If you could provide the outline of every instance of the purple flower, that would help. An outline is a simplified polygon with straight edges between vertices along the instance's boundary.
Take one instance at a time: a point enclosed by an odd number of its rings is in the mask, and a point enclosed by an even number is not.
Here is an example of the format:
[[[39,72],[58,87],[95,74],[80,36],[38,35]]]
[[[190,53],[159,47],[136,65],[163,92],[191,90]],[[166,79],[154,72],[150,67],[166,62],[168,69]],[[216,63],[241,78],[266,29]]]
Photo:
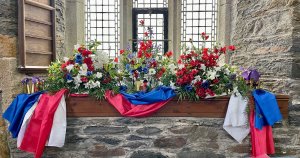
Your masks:
[[[129,53],[127,57],[129,58],[127,59],[131,59],[134,58],[134,54],[133,53]]]
[[[38,83],[39,79],[38,77],[32,77],[32,79],[31,79],[33,84],[34,84]]]
[[[128,43],[126,49],[128,51],[132,50],[131,49],[131,47],[130,43]]]
[[[23,84],[28,84],[29,80],[29,78],[25,78],[21,81],[22,83]]]
[[[246,69],[242,68],[239,69],[242,71],[243,71],[241,75],[246,81],[250,81],[252,78],[255,82],[259,81],[260,75],[260,73],[256,70],[258,69],[250,68]]]

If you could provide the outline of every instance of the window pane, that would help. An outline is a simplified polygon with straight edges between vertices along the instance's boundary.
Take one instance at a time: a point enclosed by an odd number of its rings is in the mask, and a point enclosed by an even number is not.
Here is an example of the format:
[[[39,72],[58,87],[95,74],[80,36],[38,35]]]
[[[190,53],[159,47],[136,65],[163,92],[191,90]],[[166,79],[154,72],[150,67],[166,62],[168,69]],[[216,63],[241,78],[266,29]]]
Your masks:
[[[116,57],[118,52],[120,48],[119,41],[120,43],[120,21],[119,17],[120,11],[120,0],[85,0],[85,38],[86,44],[92,40],[97,40],[103,43],[97,48],[107,53],[111,59]]]
[[[206,32],[209,37],[208,41],[206,43],[206,47],[212,47],[214,43],[215,44],[217,36],[216,31],[217,23],[216,25],[217,19],[217,0],[182,0],[182,4],[181,23],[182,28],[181,31],[181,40],[182,44],[186,44],[187,46],[191,46],[190,41],[191,39],[193,42],[194,46],[199,47],[200,47],[203,41],[201,37],[201,32]]]

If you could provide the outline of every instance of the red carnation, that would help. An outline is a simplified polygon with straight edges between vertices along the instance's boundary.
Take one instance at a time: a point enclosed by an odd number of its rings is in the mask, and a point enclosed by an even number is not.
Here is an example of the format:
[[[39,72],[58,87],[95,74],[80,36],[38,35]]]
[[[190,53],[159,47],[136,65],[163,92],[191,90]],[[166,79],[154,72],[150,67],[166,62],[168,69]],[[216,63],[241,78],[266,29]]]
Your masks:
[[[68,63],[64,63],[61,65],[61,69],[64,70],[66,68],[67,64]]]
[[[236,49],[234,45],[231,45],[227,48],[230,49],[228,50],[235,51],[235,49]]]
[[[152,54],[150,53],[145,53],[146,58],[148,58],[152,57]]]
[[[121,49],[120,52],[121,56],[125,51],[124,49]]]
[[[215,94],[212,90],[208,88],[208,89],[205,90],[207,94],[211,95],[209,96],[214,96]]]
[[[137,58],[142,58],[143,54],[141,50],[139,51],[138,52]]]
[[[226,53],[226,47],[222,47],[221,49],[220,47],[220,52],[225,53]]]
[[[140,25],[144,26],[144,20],[140,20],[139,23],[140,21]]]
[[[215,84],[219,83],[219,78],[218,80],[217,78],[213,80],[214,85]]]
[[[206,97],[206,93],[204,88],[197,88],[196,90],[196,94],[201,98],[205,98]]]

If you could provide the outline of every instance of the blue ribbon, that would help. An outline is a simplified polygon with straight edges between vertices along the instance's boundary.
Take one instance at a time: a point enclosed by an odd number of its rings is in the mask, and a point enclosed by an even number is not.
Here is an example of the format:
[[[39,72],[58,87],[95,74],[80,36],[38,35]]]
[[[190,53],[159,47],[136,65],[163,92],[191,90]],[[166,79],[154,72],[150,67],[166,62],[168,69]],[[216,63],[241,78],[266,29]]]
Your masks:
[[[39,97],[43,92],[35,92],[37,93],[29,94],[19,94],[13,101],[4,113],[3,115],[3,119],[4,118],[10,122],[10,124],[8,128],[11,133],[12,133],[12,137],[15,138],[17,137],[21,127],[24,117],[27,112],[33,105],[38,99]]]
[[[147,93],[143,92],[139,92],[131,94],[127,93],[123,91],[121,93],[127,100],[133,104],[137,105],[146,104],[150,104],[154,103],[168,100],[176,95],[174,90],[172,88],[163,86],[160,86]]]
[[[262,129],[264,125],[265,126],[270,125],[271,126],[278,121],[282,120],[282,116],[280,112],[280,110],[277,103],[276,96],[273,94],[269,92],[259,89],[252,91],[252,94],[255,101],[255,127],[259,129]]]

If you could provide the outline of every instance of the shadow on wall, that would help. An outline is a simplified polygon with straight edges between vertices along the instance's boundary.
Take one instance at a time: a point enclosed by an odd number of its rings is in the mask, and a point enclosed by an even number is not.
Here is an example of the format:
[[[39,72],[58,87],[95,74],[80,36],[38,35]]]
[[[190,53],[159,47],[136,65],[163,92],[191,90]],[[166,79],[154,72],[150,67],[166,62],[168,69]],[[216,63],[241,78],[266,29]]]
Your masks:
[[[9,150],[7,142],[7,135],[5,122],[3,118],[2,117],[2,112],[3,114],[2,107],[2,90],[0,90],[0,157],[3,158],[8,158],[10,157],[9,152]]]

